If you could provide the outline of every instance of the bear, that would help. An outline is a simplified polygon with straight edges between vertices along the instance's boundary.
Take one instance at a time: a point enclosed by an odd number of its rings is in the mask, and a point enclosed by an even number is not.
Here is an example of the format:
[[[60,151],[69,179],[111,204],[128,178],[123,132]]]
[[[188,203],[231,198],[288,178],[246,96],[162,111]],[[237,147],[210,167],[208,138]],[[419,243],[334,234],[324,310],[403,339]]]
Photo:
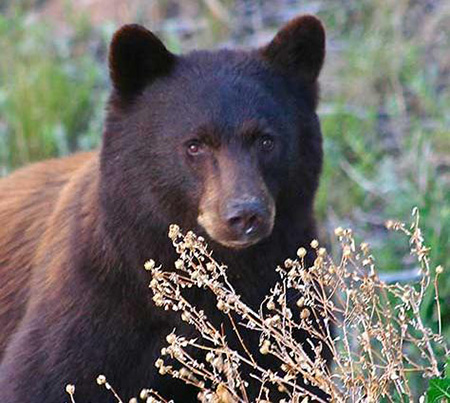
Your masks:
[[[111,401],[111,396],[94,381],[102,373],[124,399],[137,395],[143,386],[155,388],[168,399],[183,402],[196,401],[197,390],[169,377],[160,377],[154,365],[167,334],[183,323],[177,316],[155,307],[148,285],[148,274],[142,267],[150,257],[168,269],[178,257],[166,235],[172,222],[205,238],[217,261],[227,263],[229,278],[244,301],[255,309],[277,279],[275,267],[317,236],[313,204],[322,168],[322,137],[317,112],[319,93],[318,78],[325,59],[325,28],[318,18],[304,14],[287,23],[267,45],[249,50],[201,50],[178,56],[169,51],[158,37],[141,25],[125,25],[114,34],[109,49],[109,67],[112,86],[99,150],[33,164],[23,168],[0,180],[0,402],[60,403],[67,400],[65,384],[76,384],[76,400],[81,403]]]

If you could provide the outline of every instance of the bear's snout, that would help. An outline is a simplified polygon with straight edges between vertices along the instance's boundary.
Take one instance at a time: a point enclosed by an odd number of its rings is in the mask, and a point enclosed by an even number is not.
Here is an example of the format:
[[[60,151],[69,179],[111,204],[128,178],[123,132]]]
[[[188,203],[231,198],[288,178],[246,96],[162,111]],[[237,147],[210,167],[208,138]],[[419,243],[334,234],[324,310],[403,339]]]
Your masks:
[[[227,247],[235,249],[242,249],[248,247],[257,243],[271,234],[274,225],[275,211],[275,205],[271,197],[248,197],[246,198],[234,197],[232,198],[223,198],[219,203],[216,197],[207,201],[209,201],[199,215],[198,220],[199,223],[213,240]]]
[[[227,247],[235,249],[242,249],[257,243],[271,234],[274,225],[275,213],[275,201],[264,180],[260,167],[250,154],[242,151],[235,153],[224,147],[218,154],[218,163],[206,170],[204,191],[200,201],[199,208],[198,222],[213,240]]]
[[[226,203],[223,216],[224,221],[228,227],[228,229],[235,239],[244,241],[258,239],[267,236],[271,227],[270,222],[270,215],[262,200],[237,200],[232,200]]]

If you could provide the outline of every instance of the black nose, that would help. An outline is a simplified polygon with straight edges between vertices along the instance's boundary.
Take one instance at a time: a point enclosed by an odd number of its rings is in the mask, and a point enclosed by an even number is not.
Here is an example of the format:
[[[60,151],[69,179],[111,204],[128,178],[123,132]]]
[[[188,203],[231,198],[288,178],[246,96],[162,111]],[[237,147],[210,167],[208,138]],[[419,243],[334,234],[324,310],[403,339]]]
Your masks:
[[[261,227],[264,221],[265,210],[262,202],[252,201],[231,202],[227,209],[226,218],[229,228],[234,232],[235,236],[241,237],[244,236],[250,236],[258,233],[258,231]]]

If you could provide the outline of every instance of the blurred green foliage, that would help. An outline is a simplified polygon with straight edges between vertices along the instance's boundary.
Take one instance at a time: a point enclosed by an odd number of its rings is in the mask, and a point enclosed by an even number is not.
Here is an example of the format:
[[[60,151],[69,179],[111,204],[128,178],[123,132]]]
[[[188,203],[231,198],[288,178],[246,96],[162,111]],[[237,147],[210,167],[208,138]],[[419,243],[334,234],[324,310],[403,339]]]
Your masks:
[[[432,245],[432,260],[449,267],[450,259],[447,248],[450,232],[450,184],[448,160],[450,147],[450,108],[449,73],[445,69],[448,58],[440,54],[450,39],[450,9],[437,1],[434,10],[429,10],[418,3],[416,9],[410,7],[413,1],[366,1],[350,6],[348,2],[338,1],[324,11],[324,18],[333,34],[340,42],[339,60],[343,64],[333,71],[333,80],[338,80],[337,88],[331,94],[324,88],[324,102],[327,111],[322,116],[327,154],[324,179],[317,206],[320,215],[325,218],[331,213],[339,219],[345,217],[360,218],[355,229],[365,222],[373,229],[389,217],[407,220],[406,214],[415,206],[419,206],[427,239]],[[388,267],[396,253],[395,244],[392,251],[384,245],[377,255],[383,257],[382,267]],[[374,232],[371,240],[375,247],[378,243]]]
[[[81,22],[75,26],[71,34],[64,37],[55,34],[49,26],[26,18],[23,14],[17,12],[4,16],[0,16],[0,46],[2,53],[0,65],[0,167],[5,171],[18,167],[26,163],[54,156],[63,155],[76,150],[90,148],[98,144],[101,130],[101,117],[104,104],[105,81],[102,77],[104,69],[88,51],[89,32]]]
[[[386,241],[385,219],[391,218],[409,222],[408,214],[416,205],[421,213],[421,224],[433,264],[446,266],[447,272],[441,277],[439,287],[445,336],[450,341],[450,278],[448,271],[450,264],[449,242],[450,236],[450,90],[449,58],[446,49],[450,39],[450,9],[446,2],[382,1],[365,0],[357,3],[337,1],[325,8],[322,15],[339,49],[338,66],[331,71],[332,91],[323,88],[322,118],[326,155],[323,179],[317,202],[317,210],[326,229],[325,237],[332,232],[333,227],[346,223],[358,234],[371,244],[380,269],[396,271],[414,267],[412,261],[400,259],[407,247],[401,240]],[[423,308],[425,316],[435,323],[436,308],[433,293],[429,293]]]
[[[309,3],[326,24],[328,35],[328,59],[322,79],[322,102],[319,112],[322,122],[326,157],[323,176],[316,206],[324,241],[333,248],[333,228],[347,225],[372,245],[380,269],[395,271],[414,267],[413,259],[400,260],[407,248],[402,237],[391,236],[387,243],[384,222],[391,218],[409,222],[409,213],[415,205],[420,209],[425,239],[431,248],[431,261],[447,268],[439,281],[445,336],[450,340],[450,256],[448,249],[450,234],[450,59],[448,48],[450,41],[450,8],[445,0],[365,0],[350,2],[346,0],[301,2],[278,0],[265,3],[285,5],[287,16],[295,3],[307,11]],[[4,174],[26,163],[97,146],[101,137],[103,113],[108,90],[106,63],[107,43],[112,31],[111,23],[93,26],[88,19],[67,9],[68,19],[63,30],[28,12],[37,2],[30,0],[0,15],[0,171]],[[171,49],[177,52],[224,42],[250,43],[245,35],[272,32],[281,24],[259,18],[254,31],[241,27],[243,19],[232,7],[249,2],[234,0],[210,1],[188,0],[182,7],[193,6],[199,20],[198,25],[191,14],[184,19],[182,8],[177,9],[170,0],[161,1],[161,22],[151,21]],[[423,310],[430,323],[436,320],[435,304],[431,293]],[[143,14],[138,14],[135,21],[142,22]],[[175,8],[180,15],[173,18]]]

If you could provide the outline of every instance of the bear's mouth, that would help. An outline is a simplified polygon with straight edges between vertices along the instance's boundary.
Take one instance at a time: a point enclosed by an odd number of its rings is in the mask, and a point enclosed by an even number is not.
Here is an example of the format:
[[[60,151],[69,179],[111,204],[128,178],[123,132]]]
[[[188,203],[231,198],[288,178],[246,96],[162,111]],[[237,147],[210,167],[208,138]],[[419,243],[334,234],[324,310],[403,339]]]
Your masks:
[[[247,232],[238,237],[234,234],[230,232],[226,224],[219,219],[213,217],[207,214],[200,214],[197,219],[198,223],[203,229],[211,240],[227,248],[238,250],[245,249],[254,245],[266,238],[269,237],[272,232],[274,221],[274,212],[272,212],[268,219],[263,222],[257,230]]]
[[[224,240],[222,241],[218,240],[214,240],[227,248],[239,250],[245,249],[258,243],[262,240],[262,238],[258,238],[258,239],[243,241],[245,240],[235,240],[237,241],[229,240]]]

